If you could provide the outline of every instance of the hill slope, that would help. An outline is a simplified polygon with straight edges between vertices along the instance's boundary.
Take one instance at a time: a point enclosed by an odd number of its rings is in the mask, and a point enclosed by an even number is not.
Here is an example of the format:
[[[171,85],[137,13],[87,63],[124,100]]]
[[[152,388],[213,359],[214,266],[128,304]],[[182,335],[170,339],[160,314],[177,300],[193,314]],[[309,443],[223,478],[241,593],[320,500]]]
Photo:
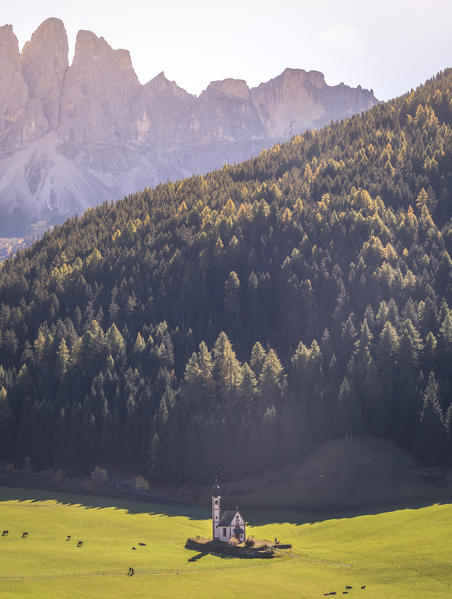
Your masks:
[[[452,582],[449,529],[452,507],[448,505],[312,523],[293,521],[289,513],[277,523],[268,520],[247,529],[258,539],[277,539],[294,544],[291,555],[269,561],[228,559],[184,550],[187,536],[207,534],[210,527],[207,513],[168,506],[133,503],[118,506],[107,499],[69,495],[58,497],[43,492],[0,488],[0,508],[3,528],[9,527],[9,537],[0,537],[2,556],[0,576],[0,594],[6,597],[27,596],[66,599],[97,596],[140,597],[212,597],[212,586],[217,599],[230,597],[232,593],[256,599],[268,597],[268,588],[277,589],[278,597],[311,599],[333,591],[340,596],[347,585],[353,587],[347,594],[352,597],[409,599],[426,596],[437,599],[448,599]],[[125,576],[131,565],[135,570],[135,577]],[[259,513],[247,511],[247,516],[256,520]],[[27,539],[20,538],[23,530],[30,532]],[[78,539],[84,539],[83,547],[75,547]],[[71,541],[65,541],[68,534],[72,536]],[[147,546],[138,546],[139,540]]]
[[[319,444],[307,455],[302,464],[285,466],[276,471],[267,471],[255,477],[251,476],[223,485],[222,494],[228,498],[228,503],[255,507],[257,509],[275,510],[282,509],[314,514],[333,514],[350,512],[385,511],[389,508],[426,505],[443,500],[447,502],[451,496],[452,482],[450,474],[443,479],[435,469],[427,469],[389,440],[360,436],[350,440],[336,439]],[[197,489],[196,501],[201,502],[208,491]]]
[[[317,132],[308,132],[243,164],[139,193],[113,205],[106,204],[56,228],[30,249],[3,264],[0,272],[1,382],[1,456],[21,466],[65,468],[73,473],[92,469],[96,463],[166,481],[207,480],[217,472],[230,479],[300,460],[313,445],[330,438],[363,432],[391,438],[429,464],[448,462],[451,450],[452,301],[451,150],[451,73],[450,69],[405,96]]]

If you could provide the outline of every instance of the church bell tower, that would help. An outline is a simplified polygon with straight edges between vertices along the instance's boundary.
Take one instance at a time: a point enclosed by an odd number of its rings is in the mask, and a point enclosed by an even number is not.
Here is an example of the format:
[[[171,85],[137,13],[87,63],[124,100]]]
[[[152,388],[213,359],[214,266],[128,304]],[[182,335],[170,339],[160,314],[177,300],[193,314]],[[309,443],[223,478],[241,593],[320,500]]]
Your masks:
[[[217,477],[213,486],[212,501],[212,520],[213,534],[212,536],[213,540],[217,540],[220,536],[220,530],[219,525],[221,517],[221,497],[219,493],[220,487]]]

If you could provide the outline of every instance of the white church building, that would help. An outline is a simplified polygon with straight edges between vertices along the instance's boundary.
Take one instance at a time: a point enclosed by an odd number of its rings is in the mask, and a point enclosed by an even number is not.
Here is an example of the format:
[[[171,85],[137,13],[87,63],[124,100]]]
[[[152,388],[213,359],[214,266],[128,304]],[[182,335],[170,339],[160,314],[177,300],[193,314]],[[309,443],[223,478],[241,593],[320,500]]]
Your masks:
[[[214,493],[212,497],[212,514],[213,540],[217,540],[227,542],[232,538],[236,538],[238,542],[244,542],[246,539],[246,524],[244,519],[236,507],[235,510],[227,510],[221,513],[221,498],[214,488]]]

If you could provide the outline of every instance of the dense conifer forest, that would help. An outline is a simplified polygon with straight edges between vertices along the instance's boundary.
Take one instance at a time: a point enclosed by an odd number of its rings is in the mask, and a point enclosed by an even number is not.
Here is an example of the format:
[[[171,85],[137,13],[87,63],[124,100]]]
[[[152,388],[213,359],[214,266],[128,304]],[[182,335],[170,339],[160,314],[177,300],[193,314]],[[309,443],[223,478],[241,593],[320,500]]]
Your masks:
[[[0,265],[0,460],[35,469],[62,468],[72,475],[91,471],[96,465],[165,482],[207,481],[215,473],[229,479],[300,460],[314,444],[336,437],[364,433],[393,439],[428,465],[452,463],[452,72],[449,68],[416,90],[353,118],[301,136],[263,152],[255,159],[208,174],[145,190],[116,203],[101,205],[45,234],[42,240]]]

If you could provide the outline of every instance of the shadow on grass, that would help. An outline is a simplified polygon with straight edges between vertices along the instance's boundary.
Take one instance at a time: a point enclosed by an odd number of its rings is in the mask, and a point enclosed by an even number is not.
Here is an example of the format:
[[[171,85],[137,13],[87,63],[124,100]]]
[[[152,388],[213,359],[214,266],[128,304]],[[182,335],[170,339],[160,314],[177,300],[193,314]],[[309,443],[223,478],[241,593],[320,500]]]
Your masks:
[[[111,508],[125,511],[130,514],[147,514],[165,517],[185,517],[192,520],[205,520],[210,518],[210,511],[199,507],[180,504],[172,504],[141,501],[123,498],[49,491],[36,489],[31,489],[0,486],[0,501],[14,501],[27,502],[54,501],[60,504],[70,506],[80,506],[86,509],[102,509]],[[334,519],[352,518],[360,516],[371,515],[407,509],[415,510],[431,506],[433,504],[452,504],[451,499],[434,501],[430,500],[408,502],[349,510],[341,510],[339,505],[337,511],[299,511],[276,509],[257,510],[242,504],[241,508],[249,525],[258,526],[289,523],[297,525],[312,524]],[[234,504],[225,497],[224,502],[225,507]],[[200,559],[205,554],[201,554],[195,558]],[[206,506],[209,502],[209,497],[206,497]]]
[[[196,562],[203,558],[203,557],[207,555],[207,553],[201,552],[197,554],[188,559],[187,562],[192,563]]]
[[[328,520],[349,519],[364,516],[369,516],[404,510],[416,510],[436,505],[452,505],[452,499],[446,499],[448,500],[403,502],[398,504],[364,507],[360,509],[351,509],[341,510],[339,506],[337,511],[324,511],[312,512],[276,510],[256,510],[247,515],[249,516],[247,523],[252,526],[261,526],[269,524],[283,524],[288,523],[297,525],[312,524],[323,522]]]
[[[78,493],[55,492],[44,490],[0,486],[0,501],[11,501],[30,502],[53,501],[63,505],[71,506],[80,506],[86,509],[102,509],[111,508],[125,511],[130,514],[146,514],[159,515],[163,517],[186,517],[194,520],[207,519],[210,515],[208,510],[181,504],[171,504],[150,502],[114,497],[109,497],[97,495],[86,495]]]

